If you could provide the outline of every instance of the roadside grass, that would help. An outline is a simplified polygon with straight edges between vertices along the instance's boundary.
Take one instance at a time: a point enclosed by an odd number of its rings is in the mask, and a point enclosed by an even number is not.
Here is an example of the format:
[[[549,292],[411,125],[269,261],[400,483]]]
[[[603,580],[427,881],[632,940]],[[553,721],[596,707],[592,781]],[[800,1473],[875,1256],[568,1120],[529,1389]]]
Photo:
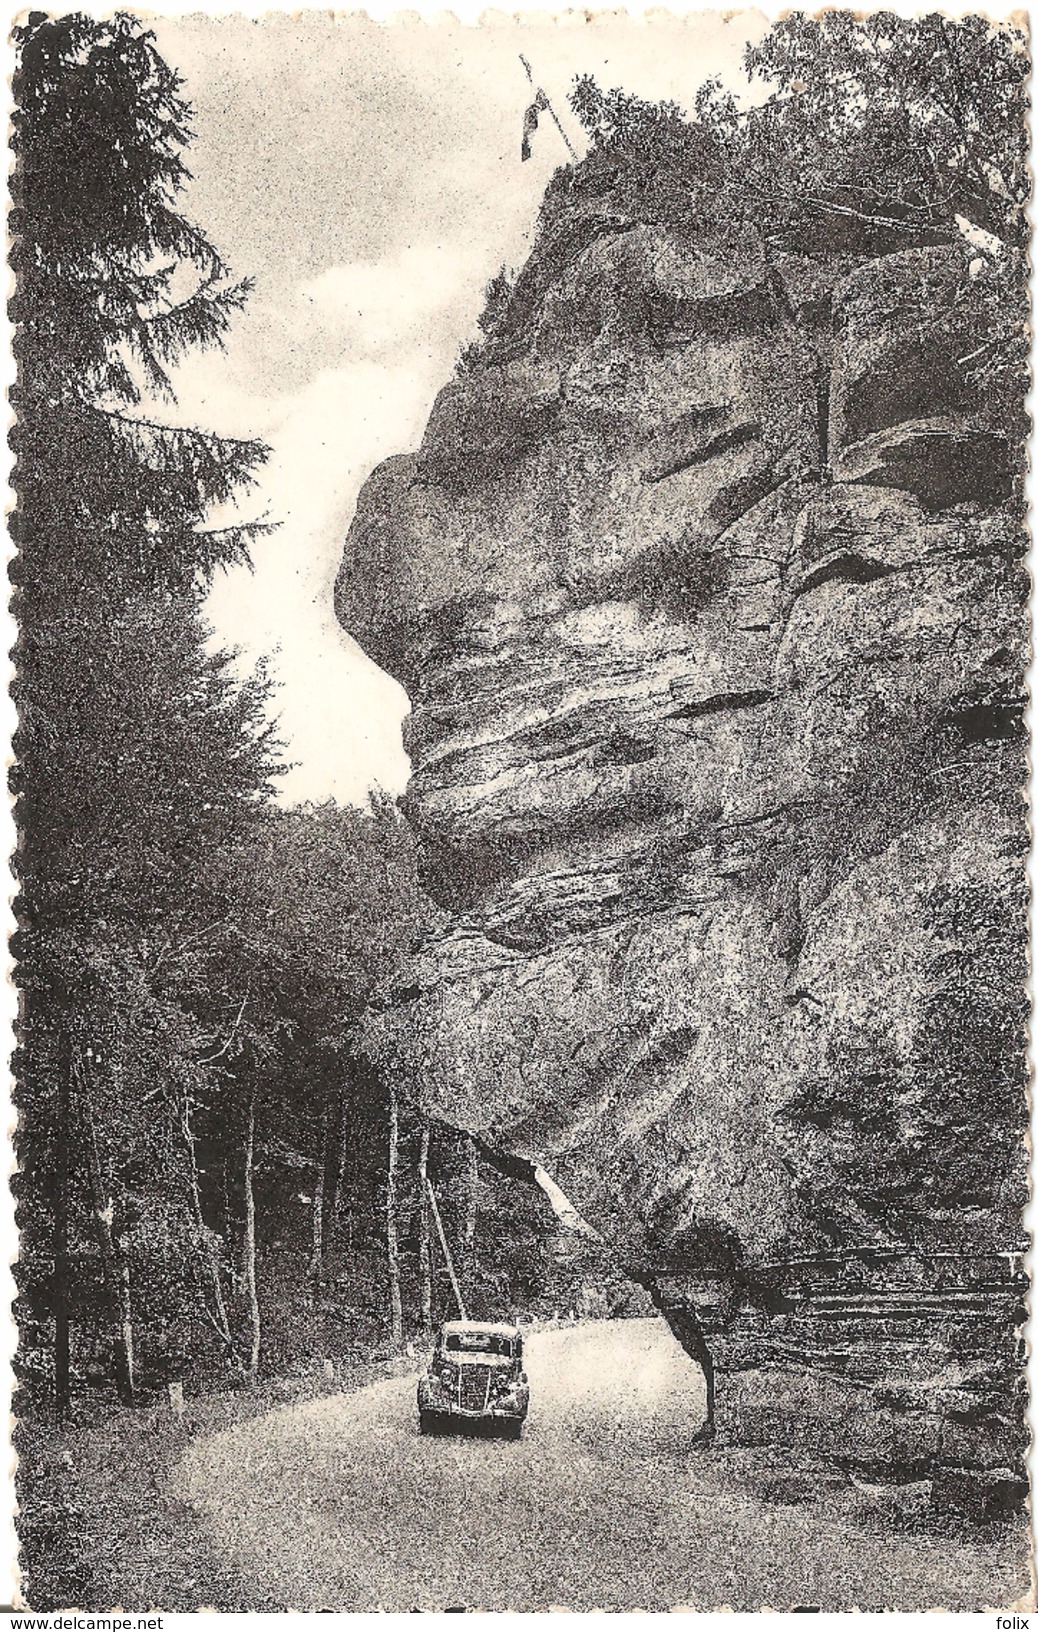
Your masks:
[[[191,1445],[277,1408],[367,1386],[417,1369],[425,1344],[417,1335],[402,1356],[390,1357],[373,1330],[354,1348],[314,1361],[319,1339],[328,1337],[300,1323],[297,1318],[268,1321],[275,1372],[250,1387],[228,1386],[186,1397],[182,1418],[171,1412],[164,1394],[132,1410],[120,1406],[106,1393],[78,1392],[71,1421],[58,1425],[36,1386],[22,1387],[15,1402],[16,1495],[21,1595],[24,1607],[41,1612],[106,1610],[193,1612],[199,1609],[276,1611],[286,1607],[273,1599],[259,1601],[254,1583],[242,1584],[214,1546],[206,1524],[192,1508],[169,1495],[172,1474]],[[573,1324],[577,1313],[531,1323],[549,1329]]]
[[[242,1584],[220,1557],[200,1516],[168,1493],[172,1473],[191,1444],[282,1406],[357,1389],[413,1369],[416,1362],[406,1355],[392,1360],[339,1360],[329,1375],[323,1365],[295,1376],[264,1379],[252,1387],[187,1397],[182,1418],[173,1413],[165,1399],[129,1411],[109,1401],[87,1401],[79,1406],[71,1424],[61,1427],[34,1414],[18,1419],[14,1442],[20,1460],[16,1480],[22,1601],[31,1610],[195,1612],[200,1609],[278,1611],[286,1606],[269,1598],[258,1599],[255,1584]]]

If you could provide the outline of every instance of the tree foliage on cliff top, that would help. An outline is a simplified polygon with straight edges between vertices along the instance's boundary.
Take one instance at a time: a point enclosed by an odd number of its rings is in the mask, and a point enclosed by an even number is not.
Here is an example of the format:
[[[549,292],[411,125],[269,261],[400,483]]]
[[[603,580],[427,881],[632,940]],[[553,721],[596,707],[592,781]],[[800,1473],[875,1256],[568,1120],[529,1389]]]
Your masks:
[[[577,76],[569,101],[590,142],[583,161],[557,170],[545,196],[536,246],[516,278],[500,273],[487,287],[479,338],[463,350],[460,373],[507,361],[523,349],[547,291],[599,235],[639,221],[685,232],[737,255],[750,242],[850,266],[862,259],[929,245],[955,245],[984,259],[984,273],[954,302],[957,318],[984,337],[979,354],[968,359],[971,384],[1023,392],[1026,308],[1028,41],[1018,29],[976,17],[955,20],[936,14],[907,21],[882,12],[862,18],[845,11],[828,11],[814,19],[797,12],[777,23],[744,56],[748,77],[762,86],[761,99],[745,107],[716,77],[699,86],[690,116],[674,101],[650,102],[616,87],[604,91],[591,75]]]
[[[535,250],[511,286],[500,276],[488,289],[479,342],[465,351],[463,370],[508,360],[527,343],[546,294],[597,236],[640,222],[683,233],[737,256],[748,247],[798,254],[841,271],[874,257],[931,246],[954,246],[962,251],[961,275],[949,299],[937,301],[924,320],[976,336],[961,360],[968,391],[1001,398],[994,414],[1016,429],[1026,388],[1027,84],[1030,67],[1027,37],[1012,25],[934,14],[914,19],[831,10],[813,18],[797,12],[777,23],[744,55],[747,74],[761,89],[760,100],[746,106],[715,78],[700,85],[690,116],[673,101],[653,103],[615,87],[606,91],[590,76],[578,76],[569,100],[591,143],[579,165],[559,169],[548,188]]]
[[[765,232],[780,236],[838,216],[859,228],[895,232],[907,242],[941,241],[957,233],[956,216],[1010,244],[1022,244],[1027,236],[1023,210],[1029,195],[1026,119],[1029,64],[1026,37],[1017,29],[974,16],[955,20],[936,13],[907,21],[885,12],[863,17],[830,9],[816,18],[796,13],[775,24],[744,56],[748,76],[771,87],[761,104],[743,108],[716,78],[700,87],[691,120],[673,102],[650,103],[615,88],[604,92],[589,75],[577,79],[570,104],[591,139],[588,170],[636,165],[646,186],[664,196],[676,185],[693,212],[754,221]]]

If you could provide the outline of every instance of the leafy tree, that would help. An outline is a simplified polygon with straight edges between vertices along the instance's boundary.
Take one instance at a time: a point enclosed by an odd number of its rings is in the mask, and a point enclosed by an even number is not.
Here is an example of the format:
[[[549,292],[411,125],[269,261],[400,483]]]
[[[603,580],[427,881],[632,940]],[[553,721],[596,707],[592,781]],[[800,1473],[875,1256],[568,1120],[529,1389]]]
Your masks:
[[[212,1063],[222,1078],[241,1130],[240,1257],[249,1331],[247,1370],[254,1373],[259,1360],[260,1314],[256,1275],[256,1226],[253,1167],[257,1143],[311,1172],[309,1279],[314,1288],[323,1281],[325,1244],[337,1230],[347,1150],[356,1131],[350,1123],[358,1108],[354,1033],[367,1001],[413,947],[428,918],[428,905],[418,889],[414,838],[388,799],[377,796],[367,811],[328,805],[285,811],[269,809],[263,819],[214,856],[210,871],[234,907],[211,941],[203,1001],[218,1012],[225,1039]],[[226,1098],[211,1134],[221,1142]],[[362,1091],[359,1112],[370,1115],[371,1105]],[[377,1116],[389,1109],[377,1095]]]
[[[16,323],[19,531],[26,596],[94,577],[120,589],[188,589],[223,564],[242,558],[256,527],[200,528],[209,507],[232,498],[267,451],[260,446],[150,420],[138,410],[146,392],[172,398],[168,369],[190,349],[219,346],[232,313],[242,305],[249,284],[231,282],[215,247],[175,209],[176,194],[189,176],[180,154],[188,138],[188,107],[179,94],[180,81],[156,52],[152,35],[126,14],[104,23],[76,14],[53,20],[35,12],[14,34],[19,50],[13,144],[16,156],[11,259],[18,281],[10,312]]]
[[[458,369],[461,374],[471,370],[488,351],[492,353],[495,341],[499,339],[507,319],[515,279],[503,265],[484,288],[484,305],[477,318],[478,338],[464,345],[459,356]]]
[[[317,1045],[334,1049],[343,1045],[371,994],[396,966],[402,951],[409,949],[427,908],[417,886],[413,837],[390,800],[377,794],[367,809],[325,804],[284,811],[272,809],[217,858],[216,867],[238,877],[235,924],[229,928],[237,943],[226,974],[228,1012],[235,1012],[242,992],[234,982],[244,974],[261,1010],[279,1027],[295,1026],[305,1012],[307,1028]]]
[[[746,48],[747,75],[771,87],[762,103],[743,109],[715,78],[700,87],[691,120],[672,102],[650,103],[616,89],[604,92],[589,75],[577,78],[570,103],[592,140],[592,153],[684,172],[686,209],[692,200],[713,219],[753,220],[766,235],[795,232],[821,217],[845,216],[860,228],[894,229],[905,242],[945,240],[957,231],[956,215],[1016,246],[1026,242],[1026,86],[1029,69],[1025,38],[1017,29],[975,17],[953,20],[936,13],[906,21],[886,12],[861,16],[834,8],[811,18],[795,12],[772,26],[760,44]]]
[[[777,197],[809,211],[843,209],[884,222],[893,220],[916,232],[952,230],[958,215],[1018,246],[1026,241],[1024,210],[1029,193],[1025,112],[1029,65],[1025,38],[1018,30],[974,16],[954,20],[935,12],[911,20],[884,13],[861,16],[833,9],[814,18],[795,13],[777,23],[745,57],[749,75],[776,87],[762,108],[736,122],[726,110],[729,131],[744,123],[750,143],[783,171]]]
[[[323,1121],[322,1173],[347,1139],[338,1102],[351,1020],[395,949],[416,888],[406,866],[407,834],[392,811],[277,813],[266,802],[275,769],[264,676],[236,685],[226,655],[209,651],[198,602],[214,569],[241,558],[256,527],[210,528],[205,516],[245,487],[264,449],[149,418],[145,394],[169,393],[168,369],[188,344],[217,344],[246,287],[230,284],[216,250],[174,210],[188,125],[177,82],[135,22],[33,17],[20,35],[18,225],[20,613],[23,1045],[21,1067],[26,1220],[38,1231],[25,1265],[29,1299],[50,1318],[68,1304],[68,1275],[47,1256],[48,1235],[66,1235],[65,1257],[96,1236],[109,1283],[94,1290],[115,1314],[129,1274],[139,1359],[176,1369],[169,1331],[188,1322],[179,1344],[197,1345],[200,1322],[246,1371],[256,1371],[259,1338],[252,1161],[258,1143],[312,1146],[309,1123]],[[238,1215],[227,1225],[212,1175],[236,1166],[246,1177]],[[243,1288],[250,1307],[244,1335],[233,1304]],[[132,1389],[132,1365],[122,1352],[122,1383]]]
[[[767,253],[790,251],[853,265],[858,259],[929,246],[956,246],[963,251],[959,273],[929,293],[929,309],[916,317],[922,347],[932,343],[955,357],[962,390],[983,403],[992,423],[1018,436],[1027,378],[1027,83],[1030,70],[1026,38],[1015,27],[974,16],[956,20],[934,13],[914,19],[830,9],[813,18],[793,12],[745,52],[746,73],[769,91],[759,104],[744,107],[714,79],[700,86],[691,118],[672,102],[653,104],[615,89],[604,92],[590,76],[578,77],[570,100],[593,145],[575,187],[608,188],[640,218],[696,229],[737,251],[747,236],[764,245]],[[549,208],[563,203],[563,184],[556,183]]]

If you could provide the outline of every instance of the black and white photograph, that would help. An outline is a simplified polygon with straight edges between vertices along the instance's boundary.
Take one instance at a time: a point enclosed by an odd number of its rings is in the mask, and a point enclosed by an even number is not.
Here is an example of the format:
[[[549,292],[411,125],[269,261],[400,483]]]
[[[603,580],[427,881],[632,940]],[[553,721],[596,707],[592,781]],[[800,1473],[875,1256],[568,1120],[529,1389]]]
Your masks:
[[[1026,1611],[1033,1606],[1028,1470],[1029,900],[1028,730],[1029,32],[1026,14],[883,10],[493,13],[103,9],[15,16],[8,230],[13,661],[13,1138],[17,1609],[38,1612]]]

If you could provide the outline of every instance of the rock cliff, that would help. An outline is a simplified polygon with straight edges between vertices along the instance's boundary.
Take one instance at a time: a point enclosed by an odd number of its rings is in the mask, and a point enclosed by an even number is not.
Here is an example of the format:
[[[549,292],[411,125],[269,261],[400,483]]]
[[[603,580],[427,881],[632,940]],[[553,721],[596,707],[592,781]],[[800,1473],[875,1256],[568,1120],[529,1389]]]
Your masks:
[[[719,1369],[718,1426],[761,1445],[789,1437],[872,1477],[918,1481],[983,1514],[1016,1489],[1021,1423],[1012,1381],[1024,1173],[1025,769],[1022,724],[1027,585],[1012,404],[971,383],[966,355],[982,344],[971,296],[997,269],[965,243],[827,239],[784,247],[618,202],[579,170],[556,184],[502,325],[439,395],[420,449],[380,466],[361,493],[336,590],[340,621],[410,693],[408,813],[423,843],[427,887],[449,916],[371,1029],[371,1046],[432,1115],[546,1171],[629,1271],[648,1285],[686,1343]]]

